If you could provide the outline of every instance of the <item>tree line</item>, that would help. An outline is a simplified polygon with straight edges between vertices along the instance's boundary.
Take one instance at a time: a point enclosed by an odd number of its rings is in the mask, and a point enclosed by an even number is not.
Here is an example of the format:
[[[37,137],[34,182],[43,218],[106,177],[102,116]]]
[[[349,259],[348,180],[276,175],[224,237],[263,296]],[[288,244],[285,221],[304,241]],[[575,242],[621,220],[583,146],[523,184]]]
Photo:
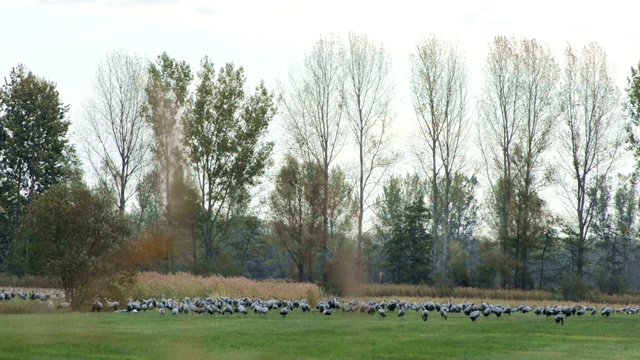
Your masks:
[[[392,58],[382,45],[362,34],[351,33],[346,37],[322,36],[290,71],[276,92],[261,83],[249,90],[244,69],[230,62],[217,68],[206,55],[195,73],[189,64],[162,53],[153,62],[121,51],[111,51],[97,66],[90,94],[82,105],[82,129],[75,147],[70,144],[68,109],[61,101],[55,83],[32,73],[22,63],[12,69],[0,91],[0,262],[7,273],[43,273],[60,279],[61,285],[82,299],[93,280],[105,275],[138,270],[233,275],[261,278],[287,277],[300,281],[313,281],[341,292],[360,282],[381,280],[403,283],[561,290],[574,297],[591,289],[619,293],[639,288],[637,171],[640,158],[638,131],[640,124],[640,65],[632,67],[625,92],[617,89],[604,48],[593,42],[579,50],[567,45],[562,63],[549,48],[533,39],[496,36],[489,45],[479,96],[469,99],[469,77],[462,48],[434,36],[422,38],[409,56],[411,64],[410,86],[415,128],[403,134],[394,123],[394,84],[391,71]],[[274,142],[266,139],[270,125],[281,123],[286,154],[274,162]],[[617,172],[626,153],[637,159],[634,168],[621,175]],[[396,170],[401,162],[414,164],[413,170],[403,175]],[[92,173],[82,174],[82,164],[88,165]]]

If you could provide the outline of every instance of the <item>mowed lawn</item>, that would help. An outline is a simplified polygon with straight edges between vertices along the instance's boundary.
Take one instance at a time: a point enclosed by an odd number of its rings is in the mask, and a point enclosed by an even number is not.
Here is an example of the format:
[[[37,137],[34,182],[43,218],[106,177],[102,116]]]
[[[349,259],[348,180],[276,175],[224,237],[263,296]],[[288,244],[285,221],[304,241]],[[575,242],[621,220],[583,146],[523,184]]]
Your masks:
[[[194,314],[161,317],[157,311],[142,313],[63,313],[0,315],[0,358],[23,359],[195,359],[203,358],[220,359],[417,359],[440,358],[489,359],[625,359],[640,358],[640,316],[616,314],[607,319],[599,315],[566,318],[564,326],[555,325],[554,318],[518,313],[511,316],[480,318],[473,324],[464,314],[451,314],[447,322],[434,312],[425,323],[418,312],[410,311],[402,319],[392,312],[383,320],[377,315],[336,313],[329,317],[316,312],[304,314],[296,309],[284,319],[274,310],[264,317],[251,313],[245,316],[198,315]]]

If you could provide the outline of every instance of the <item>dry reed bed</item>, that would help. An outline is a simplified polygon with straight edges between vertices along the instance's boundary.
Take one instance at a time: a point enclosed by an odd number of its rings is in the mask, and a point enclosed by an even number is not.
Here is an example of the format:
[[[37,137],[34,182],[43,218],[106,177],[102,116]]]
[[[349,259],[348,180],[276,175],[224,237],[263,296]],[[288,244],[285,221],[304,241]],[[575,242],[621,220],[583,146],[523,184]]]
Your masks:
[[[141,272],[134,276],[133,281],[113,292],[102,286],[98,286],[97,295],[123,300],[129,297],[137,298],[160,297],[164,296],[176,298],[200,296],[243,296],[268,298],[272,296],[281,299],[300,299],[305,298],[313,305],[317,299],[327,297],[317,285],[310,283],[297,283],[285,280],[252,280],[242,277],[200,276],[183,273],[165,275],[153,272]],[[564,299],[560,292],[495,289],[487,289],[468,287],[439,287],[423,285],[369,284],[358,285],[351,293],[342,296],[343,301],[352,298],[393,299],[447,301],[451,298],[455,301],[463,301],[478,302],[482,299],[490,303],[543,305],[548,304],[573,303],[623,305],[640,305],[640,294],[607,295],[593,290],[578,301]],[[49,292],[57,287],[53,280],[45,277],[29,275],[23,276],[0,274],[0,290],[35,290]]]
[[[315,303],[317,299],[322,298],[323,294],[321,290],[316,284],[308,283],[299,283],[283,280],[252,280],[242,277],[200,276],[182,272],[174,274],[161,274],[153,272],[139,272],[134,282],[129,288],[130,296],[134,298],[164,297],[181,298],[187,297],[206,296],[217,297],[221,296],[236,297],[259,297],[266,299],[273,297],[280,299],[301,299],[305,298],[311,303]]]

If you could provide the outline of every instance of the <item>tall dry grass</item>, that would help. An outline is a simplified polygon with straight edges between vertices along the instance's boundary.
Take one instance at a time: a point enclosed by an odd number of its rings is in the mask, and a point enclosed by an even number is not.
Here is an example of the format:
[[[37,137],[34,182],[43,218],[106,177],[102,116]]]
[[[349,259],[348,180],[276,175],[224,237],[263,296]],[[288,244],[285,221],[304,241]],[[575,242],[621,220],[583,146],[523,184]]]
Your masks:
[[[252,280],[242,277],[204,276],[193,275],[189,273],[181,272],[174,274],[161,274],[154,272],[139,272],[126,290],[131,298],[168,297],[177,298],[207,296],[217,297],[221,296],[236,297],[256,297],[267,298],[274,297],[280,299],[300,299],[305,298],[311,303],[324,296],[321,290],[316,284],[308,283],[299,283],[283,280]]]

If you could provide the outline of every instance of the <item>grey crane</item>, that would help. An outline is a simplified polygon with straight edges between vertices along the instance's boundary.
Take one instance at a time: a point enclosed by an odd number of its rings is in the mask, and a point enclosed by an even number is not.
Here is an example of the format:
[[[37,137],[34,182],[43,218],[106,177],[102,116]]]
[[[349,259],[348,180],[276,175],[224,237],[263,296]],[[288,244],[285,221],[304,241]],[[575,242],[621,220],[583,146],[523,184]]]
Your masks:
[[[289,308],[290,307],[286,306],[284,307],[280,310],[280,314],[283,318],[284,320],[286,316],[289,312]]]
[[[379,313],[381,319],[384,319],[386,316],[385,310],[381,307],[380,307],[377,312],[378,312],[378,315]]]
[[[473,322],[478,318],[480,317],[481,313],[479,310],[474,310],[476,311],[472,311],[469,315],[469,317],[472,321]]]
[[[376,307],[374,306],[369,306],[367,309],[367,314],[372,315],[374,315],[376,311]]]
[[[303,302],[301,302],[300,307],[303,313],[306,312],[311,312],[311,308],[309,304],[305,301]]]
[[[188,310],[194,313],[199,313],[199,309],[195,303],[191,302],[189,302],[188,306]]]
[[[429,315],[429,311],[425,308],[426,309],[423,309],[421,316],[423,320],[423,321],[427,321]]]
[[[398,317],[402,317],[404,316],[406,311],[406,307],[402,306],[399,311],[398,316]]]
[[[110,310],[116,311],[120,305],[119,301],[110,301],[109,299],[105,298],[105,300],[107,304],[107,308]]]
[[[562,313],[558,313],[556,316],[555,320],[556,324],[558,324],[563,325],[564,321],[564,319]]]
[[[504,311],[504,309],[500,306],[496,306],[493,308],[493,312],[496,316],[497,317],[501,317],[501,316]]]
[[[99,312],[103,309],[103,305],[99,300],[99,298],[96,298],[96,299],[92,305],[92,312],[96,311]]]
[[[448,313],[446,309],[447,308],[442,307],[440,310],[440,314],[443,319],[446,320],[448,319]]]
[[[228,304],[227,303],[222,311],[222,313],[223,315],[228,314],[233,314],[233,310],[231,306]]]
[[[332,315],[332,313],[330,309],[328,308],[326,308],[323,312],[324,315],[327,316],[327,317]]]
[[[70,307],[72,300],[67,301],[69,302],[62,302],[58,304],[57,309],[66,308]]]
[[[266,316],[266,315],[269,310],[269,308],[264,306],[256,306],[255,311],[258,315],[262,315]]]
[[[241,304],[239,304],[236,309],[236,312],[239,313],[246,315],[247,315],[247,310],[245,306]]]

